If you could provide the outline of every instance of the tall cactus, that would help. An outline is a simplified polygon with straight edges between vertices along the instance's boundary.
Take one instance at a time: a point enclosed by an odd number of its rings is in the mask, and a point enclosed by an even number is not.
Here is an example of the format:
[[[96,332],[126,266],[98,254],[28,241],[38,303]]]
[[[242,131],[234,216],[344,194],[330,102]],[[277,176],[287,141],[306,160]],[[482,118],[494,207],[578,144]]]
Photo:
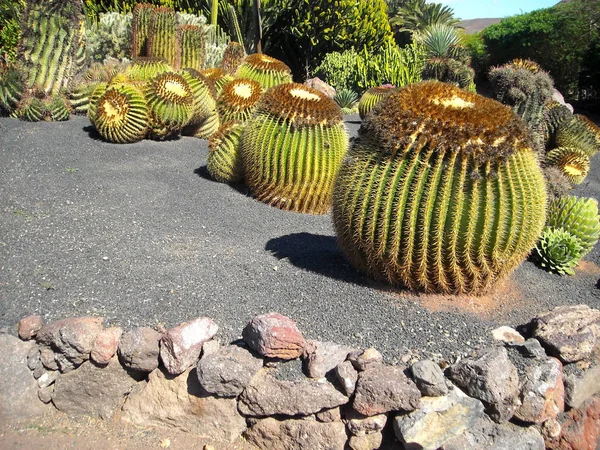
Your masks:
[[[333,219],[340,246],[351,262],[360,270],[378,279],[414,290],[430,292],[479,294],[485,292],[519,265],[533,248],[545,222],[546,192],[543,177],[524,125],[510,109],[494,101],[447,84],[436,82],[420,82],[400,89],[390,94],[367,116],[339,172],[334,190]]]
[[[150,22],[149,27],[147,46],[148,50],[147,52],[149,57],[157,58],[161,58],[175,68],[179,67],[179,46],[177,28],[177,18],[173,8],[159,7],[154,9]]]
[[[223,88],[218,98],[217,104],[221,122],[225,123],[231,120],[237,120],[241,122],[248,120],[255,109],[259,101],[263,91],[259,83],[250,79],[238,78],[226,84]]]
[[[19,57],[24,66],[26,74],[26,87],[48,95],[56,95],[66,88],[71,78],[78,68],[76,59],[83,39],[84,23],[84,17],[81,2],[76,0],[48,0],[41,2],[36,2],[29,0],[22,21],[22,37]]]
[[[152,15],[155,9],[154,5],[145,3],[137,3],[133,10],[132,31],[132,43],[131,54],[132,58],[148,56],[148,48],[147,48],[149,32],[149,27]]]
[[[203,30],[199,26],[191,25],[178,26],[179,41],[180,45],[180,68],[189,68],[197,70],[201,70],[204,68],[206,48],[205,50],[206,43]]]
[[[390,85],[382,85],[384,86],[375,87],[368,89],[361,97],[359,101],[358,108],[360,118],[363,120],[366,116],[375,106],[378,103],[394,89],[394,86]]]
[[[266,91],[252,117],[246,124],[240,145],[246,182],[255,197],[259,200],[282,209],[315,214],[326,214],[330,208],[334,178],[348,145],[348,138],[340,108],[334,101],[320,92],[300,84],[290,83],[276,86]]]
[[[271,87],[286,83],[292,82],[292,76],[290,68],[283,62],[263,54],[252,54],[247,56],[237,70],[235,76],[238,78],[248,78],[258,82],[265,90]]]

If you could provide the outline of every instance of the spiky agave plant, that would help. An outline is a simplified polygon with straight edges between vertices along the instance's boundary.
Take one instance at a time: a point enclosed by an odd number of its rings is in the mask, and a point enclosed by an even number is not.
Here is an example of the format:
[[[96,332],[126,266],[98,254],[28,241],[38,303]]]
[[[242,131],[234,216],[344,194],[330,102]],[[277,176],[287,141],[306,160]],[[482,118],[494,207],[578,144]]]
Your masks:
[[[247,56],[237,70],[235,76],[238,78],[248,78],[257,81],[265,90],[271,87],[286,83],[292,82],[291,70],[286,64],[281,61],[263,54],[252,54]]]
[[[145,92],[146,98],[148,103],[150,128],[149,137],[153,139],[162,140],[179,133],[184,126],[188,124],[194,113],[194,108],[195,102],[193,93],[188,83],[182,74],[171,72],[166,72],[153,77],[147,84]]]
[[[382,86],[370,88],[361,96],[358,106],[359,114],[362,121],[366,116],[375,106],[379,102],[395,89],[395,87],[391,85],[382,85]]]
[[[556,137],[556,142],[559,147],[566,147],[577,148],[581,150],[591,157],[600,150],[600,128],[592,122],[586,116],[576,114],[570,120],[561,122],[557,128]]]
[[[594,246],[598,241],[600,237],[600,216],[598,213],[598,202],[595,198],[590,198],[571,196],[565,196],[549,202],[546,226],[554,228],[563,228],[570,233],[578,238],[582,247],[581,252],[582,257],[586,255]]]
[[[234,79],[232,75],[219,68],[210,68],[199,71],[207,80],[213,87],[218,97],[224,85],[228,83]]]
[[[180,68],[191,68],[197,70],[201,70],[204,68],[205,52],[206,52],[205,47],[206,46],[204,33],[201,27],[194,25],[182,25],[178,27],[180,47]]]
[[[144,138],[148,130],[148,107],[143,92],[130,84],[117,84],[109,87],[95,100],[90,108],[94,115],[90,119],[100,135],[107,141],[115,143],[130,143],[138,141]]]
[[[14,111],[23,95],[24,89],[23,77],[21,72],[13,65],[0,61],[0,114],[9,114]]]
[[[253,195],[259,200],[282,209],[315,214],[326,214],[330,207],[334,178],[348,145],[348,137],[340,108],[334,101],[320,92],[301,84],[289,83],[276,86],[266,91],[252,117],[246,124],[240,145],[245,179]]]
[[[535,244],[545,221],[546,195],[544,179],[523,123],[511,110],[497,102],[444,83],[430,81],[413,84],[390,93],[366,118],[340,169],[334,189],[333,218],[340,246],[354,266],[377,279],[414,290],[430,292],[481,294],[520,265]]]
[[[231,120],[237,120],[241,122],[248,120],[255,109],[261,96],[263,91],[259,83],[250,79],[238,78],[226,84],[223,88],[217,100],[219,114],[222,124]]]
[[[244,126],[241,122],[233,120],[225,123],[209,138],[209,153],[207,159],[207,169],[211,176],[217,181],[225,183],[238,183],[242,181],[244,175],[242,161],[239,149],[239,144]]]
[[[132,42],[131,55],[133,58],[149,56],[148,55],[147,43],[149,34],[149,27],[152,16],[155,9],[154,5],[146,3],[137,3],[133,10],[132,31]]]
[[[224,52],[220,67],[224,71],[232,75],[236,73],[237,70],[247,56],[243,45],[237,42],[233,41],[227,45]]]
[[[179,45],[177,29],[177,18],[173,9],[168,7],[156,7],[152,14],[149,25],[147,45],[147,52],[149,57],[157,58],[161,58],[175,68],[179,67]]]
[[[588,155],[580,149],[564,147],[560,147],[552,150],[546,154],[545,161],[545,165],[552,165],[558,167],[561,171],[569,180],[573,184],[580,184],[585,180],[590,168],[590,159]]]
[[[351,114],[359,100],[357,93],[349,89],[338,89],[333,99],[338,105],[342,110],[343,114]]]
[[[578,238],[562,228],[544,227],[538,243],[536,246],[536,252],[538,257],[538,261],[541,266],[549,271],[557,273],[562,275],[566,274],[571,275],[575,274],[573,269],[579,262],[582,255],[582,247]]]
[[[213,87],[210,83],[200,72],[193,69],[184,69],[181,73],[184,78],[190,87],[193,95],[193,113],[188,123],[182,130],[182,134],[188,136],[192,136],[205,139],[209,137],[219,128],[220,122],[215,96],[215,92]]]

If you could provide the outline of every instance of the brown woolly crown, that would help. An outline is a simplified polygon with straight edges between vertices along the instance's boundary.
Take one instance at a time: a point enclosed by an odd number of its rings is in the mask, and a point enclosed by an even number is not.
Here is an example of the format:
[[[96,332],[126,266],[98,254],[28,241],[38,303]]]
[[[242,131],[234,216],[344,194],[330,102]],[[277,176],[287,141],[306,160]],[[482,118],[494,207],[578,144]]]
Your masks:
[[[376,137],[382,150],[391,154],[409,149],[415,141],[425,139],[430,145],[445,151],[449,150],[473,155],[481,162],[506,158],[517,150],[532,146],[527,131],[522,121],[507,107],[498,102],[473,93],[467,92],[452,85],[435,81],[425,81],[400,88],[386,96],[373,110],[363,123],[359,131],[360,135],[371,135]]]
[[[238,78],[224,85],[221,92],[219,100],[230,106],[242,109],[250,108],[259,101],[263,91],[259,83],[253,80],[245,78]]]
[[[341,109],[333,100],[322,93],[305,85],[296,83],[287,83],[270,88],[263,95],[258,107],[258,111],[267,113],[280,118],[291,122],[298,127],[323,124],[330,127],[343,121],[343,115]]]
[[[258,70],[262,71],[281,72],[285,72],[291,75],[291,70],[286,64],[279,60],[268,56],[264,54],[252,54],[245,57],[244,63],[248,64]]]

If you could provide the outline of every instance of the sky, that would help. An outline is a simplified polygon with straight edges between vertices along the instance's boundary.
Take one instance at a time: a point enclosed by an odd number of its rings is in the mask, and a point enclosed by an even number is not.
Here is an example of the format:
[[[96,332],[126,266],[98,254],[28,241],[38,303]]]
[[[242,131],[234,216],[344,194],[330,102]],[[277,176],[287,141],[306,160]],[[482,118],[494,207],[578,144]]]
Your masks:
[[[543,8],[554,6],[560,0],[435,0],[436,3],[440,3],[454,9],[454,16],[463,20],[478,18],[501,18],[524,13]]]

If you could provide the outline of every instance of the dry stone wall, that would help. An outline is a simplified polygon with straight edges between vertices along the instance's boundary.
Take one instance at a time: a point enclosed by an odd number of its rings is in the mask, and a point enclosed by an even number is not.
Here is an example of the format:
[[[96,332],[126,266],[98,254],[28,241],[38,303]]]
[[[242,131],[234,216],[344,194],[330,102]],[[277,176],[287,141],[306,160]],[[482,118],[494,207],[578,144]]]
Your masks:
[[[214,339],[219,325],[203,316],[168,330],[104,328],[100,317],[68,318],[43,325],[40,316],[28,316],[18,323],[18,338],[0,334],[0,348],[5,358],[0,364],[0,418],[13,419],[43,413],[45,403],[70,414],[82,414],[109,419],[117,413],[122,420],[140,425],[175,427],[228,446],[242,437],[259,449],[364,449],[389,448],[420,449],[595,450],[600,444],[600,312],[585,305],[559,307],[538,316],[517,331],[504,326],[492,331],[496,345],[475,351],[445,368],[430,360],[417,361],[408,366],[386,364],[376,348],[356,349],[332,343],[305,339],[297,325],[291,319],[274,312],[254,317],[242,332],[243,339],[223,346]]]

